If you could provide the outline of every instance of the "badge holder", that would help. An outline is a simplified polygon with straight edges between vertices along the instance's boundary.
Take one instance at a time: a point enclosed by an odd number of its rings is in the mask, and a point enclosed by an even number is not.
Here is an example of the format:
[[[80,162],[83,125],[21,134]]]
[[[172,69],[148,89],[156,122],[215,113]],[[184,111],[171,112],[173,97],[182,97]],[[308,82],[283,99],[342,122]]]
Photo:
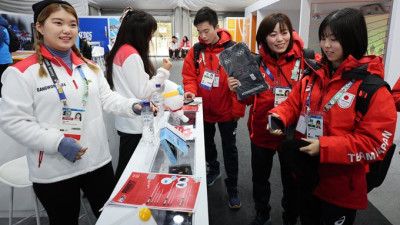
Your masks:
[[[287,99],[291,91],[291,88],[289,87],[276,87],[275,90],[275,94],[274,105],[275,107],[279,105],[281,103]]]
[[[214,82],[215,74],[216,73],[206,70],[205,69],[201,82],[200,87],[208,90],[211,90],[212,87]]]

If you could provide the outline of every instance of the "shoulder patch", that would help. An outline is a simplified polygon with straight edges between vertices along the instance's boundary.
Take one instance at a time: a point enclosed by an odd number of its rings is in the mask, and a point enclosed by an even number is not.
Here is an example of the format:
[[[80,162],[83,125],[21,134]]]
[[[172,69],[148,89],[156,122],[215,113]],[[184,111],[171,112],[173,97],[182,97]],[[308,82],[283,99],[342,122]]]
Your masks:
[[[119,66],[122,66],[126,59],[127,58],[131,55],[133,54],[137,54],[139,55],[138,51],[133,47],[130,45],[126,44],[122,46],[121,46],[114,58],[113,63]]]
[[[11,66],[16,68],[22,73],[24,73],[26,69],[33,65],[38,63],[38,61],[36,57],[36,54],[34,53],[25,59]]]
[[[352,104],[355,98],[355,95],[347,92],[343,94],[338,101],[338,105],[339,107],[344,109],[349,108]]]

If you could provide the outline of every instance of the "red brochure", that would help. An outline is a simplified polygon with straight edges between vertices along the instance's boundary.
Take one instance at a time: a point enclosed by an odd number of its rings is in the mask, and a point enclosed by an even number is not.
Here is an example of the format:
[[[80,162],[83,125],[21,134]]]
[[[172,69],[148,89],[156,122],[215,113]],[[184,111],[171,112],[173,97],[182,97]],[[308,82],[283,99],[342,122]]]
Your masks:
[[[188,175],[163,174],[151,173],[145,173],[133,172],[119,192],[112,200],[110,204],[124,205],[129,206],[141,206],[146,205],[146,207],[150,208],[175,211],[193,212],[194,210],[200,184],[200,178],[196,178],[192,176]]]

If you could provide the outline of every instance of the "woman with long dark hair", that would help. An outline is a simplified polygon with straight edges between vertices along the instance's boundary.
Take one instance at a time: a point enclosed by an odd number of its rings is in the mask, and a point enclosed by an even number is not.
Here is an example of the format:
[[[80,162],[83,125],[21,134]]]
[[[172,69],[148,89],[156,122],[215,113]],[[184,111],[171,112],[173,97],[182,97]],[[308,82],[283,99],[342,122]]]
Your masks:
[[[182,39],[179,49],[181,52],[181,58],[185,58],[189,50],[191,45],[190,46],[190,41],[189,41],[187,36],[184,36]]]
[[[143,100],[150,100],[152,95],[156,90],[156,84],[163,85],[165,80],[169,78],[169,71],[173,64],[167,59],[163,59],[163,65],[156,71],[149,57],[149,45],[154,33],[157,29],[157,23],[153,16],[143,11],[136,10],[129,7],[124,10],[120,19],[121,25],[114,45],[106,59],[106,73],[107,80],[112,88],[123,96]],[[119,160],[116,172],[116,179],[118,180],[141,138],[142,134],[142,123],[140,117],[132,119],[124,117],[116,116],[115,121],[116,128],[120,137]]]

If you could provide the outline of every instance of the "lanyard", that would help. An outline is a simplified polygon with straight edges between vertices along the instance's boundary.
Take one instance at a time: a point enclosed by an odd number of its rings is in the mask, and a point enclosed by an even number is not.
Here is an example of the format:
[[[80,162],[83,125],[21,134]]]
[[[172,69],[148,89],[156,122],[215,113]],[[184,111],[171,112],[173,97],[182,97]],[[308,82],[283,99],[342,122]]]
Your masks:
[[[278,79],[280,77],[280,73],[282,73],[284,78],[289,85],[289,86],[292,90],[292,85],[286,77],[284,73],[278,63],[276,63],[276,64],[278,68]]]
[[[56,74],[49,60],[45,58],[44,61],[45,64],[50,74],[50,76],[55,86],[61,102],[62,102],[64,106],[67,106],[67,99],[64,92],[62,87]],[[78,69],[83,80],[85,84],[84,89],[83,97],[82,98],[83,106],[85,106],[87,102],[88,98],[88,81],[85,76],[80,66],[79,65]]]
[[[330,110],[332,106],[336,103],[345,92],[354,84],[355,80],[356,79],[353,79],[349,81],[334,95],[334,96],[324,107],[324,111],[326,112]]]
[[[49,60],[45,58],[44,61],[45,64],[50,74],[50,76],[55,86],[57,92],[59,96],[60,100],[63,104],[65,106],[67,106],[67,100],[64,92],[62,87],[54,70]]]
[[[299,68],[301,63],[300,60],[300,58],[298,58],[295,63],[295,65],[292,71],[292,79],[297,77],[297,80],[299,80],[300,73],[299,69],[301,68]]]
[[[269,69],[270,68],[266,68],[268,67],[261,61],[261,64],[267,74],[272,81],[274,81],[274,78],[272,74]]]
[[[332,98],[324,107],[324,110],[322,111],[326,112],[329,111],[332,107],[340,98],[354,83],[355,81],[355,79],[348,81]],[[307,97],[306,105],[307,113],[309,112],[310,101],[311,95],[312,90],[316,81],[316,76],[310,88],[310,89],[309,93]]]
[[[205,59],[205,55],[204,51],[201,51],[203,64],[205,68],[206,69],[207,69]],[[217,76],[219,73],[219,72],[221,65],[219,65],[216,71]],[[212,71],[212,68],[211,69]]]
[[[202,59],[204,67],[206,68],[205,55],[204,51],[201,51],[202,56],[203,60]]]
[[[89,89],[88,81],[85,76],[81,68],[81,66],[79,66],[78,69],[83,80],[85,84],[84,87],[84,91],[82,99],[83,106],[85,106],[88,100],[88,87]]]

